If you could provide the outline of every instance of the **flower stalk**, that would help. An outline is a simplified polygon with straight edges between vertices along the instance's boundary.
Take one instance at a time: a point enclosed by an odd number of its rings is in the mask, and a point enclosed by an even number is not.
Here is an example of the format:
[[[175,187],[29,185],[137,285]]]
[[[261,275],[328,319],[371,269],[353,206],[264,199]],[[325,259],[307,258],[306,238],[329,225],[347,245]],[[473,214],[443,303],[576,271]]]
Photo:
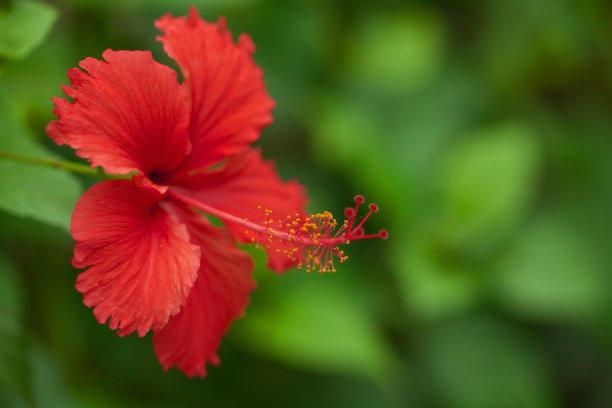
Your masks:
[[[60,169],[75,173],[102,179],[127,179],[131,178],[131,174],[125,175],[110,175],[106,173],[100,168],[94,168],[84,164],[58,159],[51,159],[36,157],[32,157],[20,154],[10,152],[0,151],[0,160],[6,160],[31,165],[51,168]]]

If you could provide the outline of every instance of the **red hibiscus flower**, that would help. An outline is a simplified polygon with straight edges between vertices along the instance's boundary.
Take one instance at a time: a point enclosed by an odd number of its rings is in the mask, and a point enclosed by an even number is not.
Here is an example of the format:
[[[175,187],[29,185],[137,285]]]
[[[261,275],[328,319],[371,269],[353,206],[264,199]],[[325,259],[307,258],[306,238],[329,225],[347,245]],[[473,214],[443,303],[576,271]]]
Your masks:
[[[156,22],[165,51],[179,64],[185,81],[179,84],[175,70],[154,61],[149,51],[104,51],[102,60],[86,58],[67,72],[71,84],[62,88],[70,100],[54,98],[56,119],[46,130],[56,143],[74,148],[77,155],[109,174],[132,176],[95,184],[79,200],[72,216],[71,233],[75,241],[73,265],[84,270],[77,278],[76,289],[82,293],[85,305],[92,308],[96,319],[124,336],[136,331],[140,337],[152,330],[155,353],[165,369],[175,366],[189,376],[205,376],[207,363],[218,364],[217,346],[233,320],[241,315],[255,286],[251,274],[254,265],[249,257],[235,246],[237,242],[255,242],[267,250],[269,268],[279,272],[299,263],[308,270],[334,271],[333,260],[347,258],[338,246],[350,240],[386,236],[386,232],[364,235],[362,224],[377,208],[372,204],[369,213],[356,225],[357,208],[346,209],[347,221],[338,227],[329,213],[307,215],[304,211],[306,196],[303,187],[294,181],[284,182],[279,178],[272,163],[263,161],[260,151],[249,146],[272,120],[273,101],[265,89],[261,70],[253,61],[254,44],[244,33],[235,44],[222,19],[208,24],[192,8],[188,17],[164,16]],[[215,216],[224,222],[224,227],[213,226],[205,214]],[[357,196],[357,206],[363,203],[363,197]]]

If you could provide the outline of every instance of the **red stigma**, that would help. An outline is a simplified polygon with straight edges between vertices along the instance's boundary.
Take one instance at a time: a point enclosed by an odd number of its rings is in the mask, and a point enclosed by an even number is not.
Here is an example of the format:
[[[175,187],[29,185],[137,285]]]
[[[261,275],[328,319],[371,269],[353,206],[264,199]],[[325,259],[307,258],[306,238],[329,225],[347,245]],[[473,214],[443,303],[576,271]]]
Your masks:
[[[260,245],[276,251],[285,253],[290,259],[299,261],[299,267],[304,267],[308,273],[315,270],[319,272],[336,272],[334,260],[338,259],[341,263],[349,259],[338,246],[348,244],[352,241],[368,239],[388,239],[388,232],[383,229],[374,234],[366,234],[364,227],[366,222],[372,214],[379,211],[379,206],[374,203],[369,204],[368,211],[362,218],[358,220],[360,207],[365,203],[365,198],[361,195],[355,195],[355,208],[348,207],[344,209],[345,221],[339,225],[330,212],[326,211],[322,213],[308,215],[298,214],[291,214],[276,220],[271,218],[272,211],[265,210],[263,224],[266,229],[255,234],[253,241]]]

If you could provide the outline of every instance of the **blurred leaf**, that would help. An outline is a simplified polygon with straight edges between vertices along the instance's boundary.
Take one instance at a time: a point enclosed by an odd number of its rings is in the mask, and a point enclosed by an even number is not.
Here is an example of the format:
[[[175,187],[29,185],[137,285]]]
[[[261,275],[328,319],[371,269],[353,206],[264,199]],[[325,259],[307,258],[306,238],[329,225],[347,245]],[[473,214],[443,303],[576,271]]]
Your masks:
[[[24,60],[14,61],[4,67],[0,79],[0,94],[4,95],[7,100],[10,94],[10,105],[12,109],[27,117],[30,128],[42,128],[51,119],[53,106],[50,100],[51,96],[63,96],[59,85],[67,80],[66,73],[67,68],[75,65],[80,58],[73,56],[73,52],[67,44],[67,32],[60,31],[47,39],[44,46],[37,49]],[[34,118],[37,123],[31,123]]]
[[[171,12],[177,14],[185,14],[190,6],[197,6],[202,14],[206,14],[211,9],[215,10],[220,8],[225,10],[250,6],[261,0],[132,0],[128,2],[119,0],[71,0],[72,4],[88,8],[106,10],[110,7],[114,10],[121,11],[126,11],[135,9],[143,11],[153,11],[157,13]]]
[[[513,96],[518,103],[524,103],[524,98],[529,97],[538,86],[547,85],[569,88],[576,79],[581,78],[585,75],[578,70],[588,53],[593,51],[591,42],[599,35],[603,38],[607,38],[604,33],[596,33],[601,24],[598,13],[607,14],[604,7],[594,6],[599,2],[587,2],[577,3],[570,0],[510,0],[502,2],[496,2],[483,9],[486,15],[480,40],[482,48],[478,54],[481,61],[478,68],[484,69],[482,77],[494,88],[505,96]],[[555,67],[554,71],[550,69],[552,63]]]
[[[280,288],[261,307],[252,307],[249,311],[248,317],[237,326],[242,338],[256,351],[290,364],[318,370],[357,375],[380,380],[389,368],[392,358],[391,353],[378,331],[374,320],[359,300],[328,279],[317,280],[317,276],[307,276],[300,285]]]
[[[512,311],[523,316],[539,319],[546,319],[563,322],[568,319],[574,320],[587,318],[600,309],[608,297],[609,278],[600,267],[597,256],[587,238],[566,221],[564,217],[545,215],[536,220],[517,240],[502,261],[499,272],[495,277],[494,284],[501,302]]]
[[[326,12],[328,7],[325,2],[314,2],[276,1],[273,7],[259,7],[243,16],[241,26],[254,40],[257,45],[257,51],[254,56],[255,60],[264,70],[265,82],[270,93],[277,103],[274,112],[276,126],[268,130],[273,132],[279,126],[290,126],[292,121],[301,121],[310,101],[312,88],[324,59],[334,42],[327,41],[330,35],[327,29],[328,17]],[[281,139],[298,137],[285,130],[281,130]],[[235,24],[241,24],[239,19]],[[275,30],[269,30],[272,25]]]
[[[353,178],[357,187],[368,191],[360,190],[358,191],[374,195],[377,201],[386,208],[395,206],[402,202],[404,193],[402,172],[398,170],[399,162],[387,159],[392,155],[391,146],[386,142],[390,136],[386,129],[382,120],[366,108],[359,104],[342,98],[328,96],[321,98],[317,111],[314,115],[317,119],[312,121],[314,137],[313,142],[314,156],[323,163],[350,169],[348,176]]]
[[[27,367],[25,359],[22,328],[23,306],[23,292],[16,273],[9,261],[0,253],[0,389],[4,386],[11,392],[7,395],[13,399],[18,399],[18,395],[24,395],[27,391]]]
[[[0,8],[0,57],[14,60],[23,58],[28,55],[31,51],[41,43],[55,22],[57,17],[57,13],[54,7],[42,2],[25,0],[18,0],[11,3],[5,8]]]
[[[474,244],[486,246],[494,242],[520,220],[531,201],[536,183],[539,164],[538,146],[530,128],[520,124],[506,124],[476,132],[452,150],[450,156],[442,169],[441,190],[442,219],[440,227],[445,241],[460,246]]]
[[[0,388],[0,406],[8,408],[29,408],[32,406],[27,404],[26,400],[22,398],[16,394],[9,392]]]
[[[432,174],[438,169],[440,152],[459,129],[463,130],[470,117],[481,107],[483,98],[480,92],[474,91],[476,83],[463,72],[458,70],[422,90],[397,98],[374,98],[368,93],[339,92],[331,95],[323,93],[319,96],[309,122],[312,132],[313,156],[321,163],[343,169],[359,192],[365,192],[385,208],[382,216],[400,217],[393,222],[402,224],[422,215],[422,210],[428,211],[429,205],[425,204],[426,209],[417,208],[423,204],[423,192],[431,188]]]
[[[5,257],[0,253],[0,329],[3,333],[7,333],[11,335],[15,335],[19,333],[20,318],[22,314],[23,296],[22,289],[18,283],[16,273]]]
[[[402,92],[418,87],[434,78],[440,69],[444,50],[444,28],[437,14],[432,11],[412,11],[368,15],[360,25],[350,41],[347,70],[349,77],[362,86],[374,86],[386,92]]]
[[[81,192],[80,184],[76,178],[64,171],[27,165],[4,160],[0,160],[0,209],[15,215],[33,218],[41,222],[68,230],[70,217],[74,206]],[[53,158],[54,156],[38,145],[31,139],[28,132],[12,114],[7,105],[0,100],[0,151],[5,151],[33,157]]]
[[[75,399],[66,383],[65,375],[61,366],[54,356],[39,346],[33,346],[30,352],[30,361],[32,368],[32,385],[34,397],[36,402],[35,406],[41,407],[58,408],[68,408],[81,406],[76,403]]]
[[[467,270],[461,265],[444,259],[433,249],[411,237],[393,237],[393,252],[396,270],[404,300],[410,314],[421,320],[431,320],[438,319],[452,315],[470,308],[478,301],[479,296],[477,282],[472,270]]]
[[[551,373],[543,361],[543,352],[519,330],[502,322],[489,319],[477,318],[444,323],[424,338],[424,357],[428,367],[429,374],[434,382],[434,398],[447,408],[541,408],[554,407],[556,399],[551,379]]]
[[[440,156],[451,140],[466,129],[487,103],[483,90],[478,88],[479,80],[472,77],[470,73],[461,68],[453,67],[433,83],[421,91],[413,93],[390,105],[387,110],[393,112],[392,119],[396,128],[391,132],[389,143],[393,146],[394,160],[408,175],[414,175],[420,184],[427,186],[431,184],[432,169],[438,169],[440,162]]]
[[[335,377],[326,377],[317,384],[308,383],[309,392],[301,393],[300,397],[290,404],[292,407],[301,408],[323,407],[344,408],[396,408],[410,406],[398,401],[392,394],[378,385],[363,379],[357,378]]]

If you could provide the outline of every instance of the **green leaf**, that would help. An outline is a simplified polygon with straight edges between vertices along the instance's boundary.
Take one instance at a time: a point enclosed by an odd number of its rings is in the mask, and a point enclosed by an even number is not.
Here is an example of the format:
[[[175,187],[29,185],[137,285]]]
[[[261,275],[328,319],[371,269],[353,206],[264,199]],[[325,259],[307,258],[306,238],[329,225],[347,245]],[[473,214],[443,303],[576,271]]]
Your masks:
[[[75,204],[81,193],[81,187],[79,181],[72,175],[62,170],[45,168],[13,162],[0,160],[0,209],[14,215],[32,218],[41,222],[68,230],[70,217]],[[0,101],[0,150],[34,157],[47,158],[55,157],[37,144],[31,138],[28,131],[22,126],[6,105]]]
[[[486,246],[495,241],[506,233],[519,222],[532,200],[537,178],[539,163],[538,145],[531,129],[521,124],[510,123],[475,132],[452,150],[442,170],[440,193],[442,201],[442,209],[440,229],[444,235],[443,240],[455,245],[471,245]]]
[[[471,318],[447,323],[432,331],[424,340],[424,357],[429,375],[433,381],[433,394],[440,403],[433,405],[451,408],[544,408],[556,406],[556,397],[551,378],[551,373],[542,358],[542,351],[519,329],[488,318]]]
[[[430,190],[433,172],[439,168],[439,154],[449,139],[466,126],[467,120],[482,103],[482,96],[475,92],[475,84],[461,72],[453,72],[425,89],[395,101],[373,101],[372,95],[367,93],[341,92],[334,94],[321,93],[313,110],[309,123],[312,133],[313,157],[324,165],[342,168],[344,173],[353,179],[356,191],[364,192],[384,206],[385,211],[380,214],[397,214],[405,223],[408,218],[418,218],[418,206],[422,205],[423,190]]]
[[[326,40],[329,36],[328,19],[325,10],[327,6],[311,2],[279,2],[273,7],[254,8],[247,19],[234,19],[235,27],[239,26],[256,40],[258,47],[255,58],[266,74],[266,84],[270,93],[277,102],[274,112],[275,123],[283,128],[292,124],[295,119],[301,117],[309,105],[313,84],[316,80],[316,76],[324,58],[333,48],[333,43]],[[296,137],[281,130],[271,128],[271,132],[278,132],[279,138]],[[271,25],[276,26],[275,30],[268,30]],[[283,31],[282,37],[276,34]],[[291,61],[290,65],[282,62]],[[227,10],[227,4],[222,7]]]
[[[56,407],[69,408],[83,406],[76,403],[76,399],[73,395],[66,380],[65,370],[60,361],[49,351],[42,346],[34,343],[29,353],[32,376],[32,389],[33,397],[36,403],[35,406],[44,407]]]
[[[456,263],[446,261],[433,249],[424,243],[411,237],[399,237],[394,237],[393,256],[397,266],[396,271],[404,301],[409,313],[421,320],[434,320],[450,316],[473,307],[479,299],[479,295],[476,277],[473,272]]]
[[[601,11],[598,7],[586,4],[578,6],[571,1],[542,1],[535,3],[529,0],[512,0],[493,3],[483,9],[486,15],[479,40],[480,45],[478,66],[482,72],[481,77],[494,90],[514,98],[515,103],[522,104],[526,98],[533,94],[533,79],[538,78],[539,84],[546,83],[550,86],[566,86],[570,78],[580,77],[582,66],[592,50],[590,46],[592,39],[606,35],[599,31],[607,24],[600,25],[596,22]],[[555,70],[550,70],[550,64],[554,62]]]
[[[389,134],[382,119],[368,111],[362,104],[334,96],[322,96],[317,111],[313,116],[317,119],[312,121],[313,131],[313,144],[314,156],[323,163],[332,166],[339,166],[350,169],[349,176],[353,178],[361,193],[365,189],[387,208],[395,206],[402,202],[405,192],[403,186],[404,178],[398,169],[400,165],[397,161],[390,159],[394,153],[390,146],[391,140],[384,140]]]
[[[135,9],[141,12],[145,11],[149,12],[153,11],[155,15],[165,12],[171,12],[175,14],[183,13],[191,6],[197,3],[192,0],[132,0],[128,2],[120,0],[71,0],[71,5],[81,7],[88,9],[99,9],[106,10],[111,9],[120,12],[127,12]],[[206,0],[206,13],[211,13],[211,9],[215,10],[220,8],[224,10],[253,6],[261,0]]]
[[[15,60],[23,58],[28,55],[31,51],[41,43],[53,25],[57,18],[57,13],[54,7],[38,1],[19,0],[10,4],[6,9],[0,9],[0,57]]]
[[[444,34],[443,25],[438,15],[433,12],[413,11],[390,14],[381,13],[368,16],[359,27],[350,44],[347,71],[347,75],[360,85],[374,86],[386,92],[398,92],[410,90],[428,82],[440,71],[444,49]]]
[[[363,298],[352,295],[322,275],[297,276],[299,272],[291,277],[300,281],[298,285],[288,287],[286,282],[275,292],[267,294],[266,303],[249,309],[248,318],[240,322],[236,327],[247,346],[257,352],[289,364],[322,371],[355,375],[379,380],[387,371],[392,360],[391,352],[379,333],[373,318],[363,306]]]
[[[580,320],[592,316],[603,308],[608,297],[609,280],[601,266],[596,250],[588,242],[588,238],[568,222],[565,217],[548,214],[538,219],[518,237],[515,244],[508,252],[502,261],[494,282],[495,291],[501,303],[516,314],[532,318],[564,322],[568,320]]]
[[[26,393],[26,387],[27,363],[25,359],[22,325],[23,292],[16,272],[6,258],[0,253],[0,387],[5,386],[10,393],[8,397],[15,398]]]

